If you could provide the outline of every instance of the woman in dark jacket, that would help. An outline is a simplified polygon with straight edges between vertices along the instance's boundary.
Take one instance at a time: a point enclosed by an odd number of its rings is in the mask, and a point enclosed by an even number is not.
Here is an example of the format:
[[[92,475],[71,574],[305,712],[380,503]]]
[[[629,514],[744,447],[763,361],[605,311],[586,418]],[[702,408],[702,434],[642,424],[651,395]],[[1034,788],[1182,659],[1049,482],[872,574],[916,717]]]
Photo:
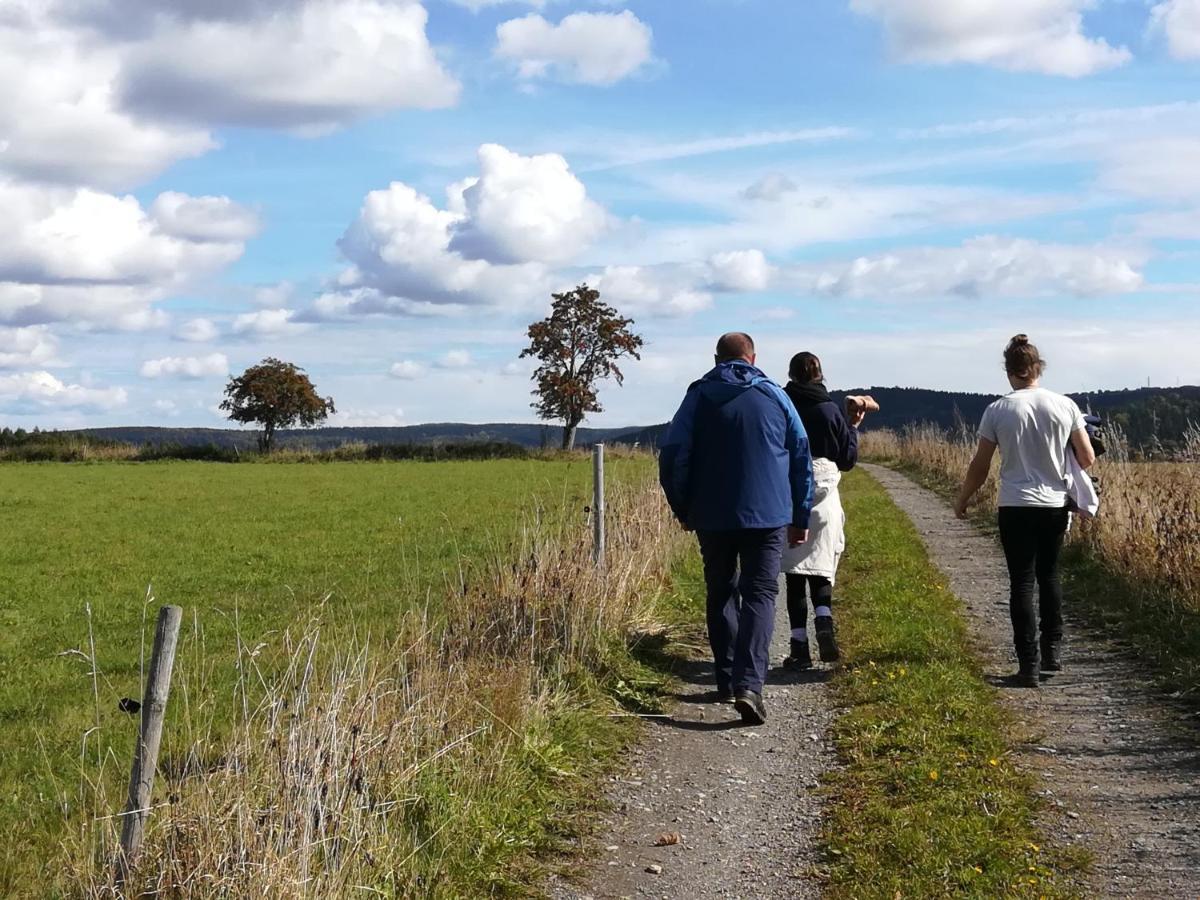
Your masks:
[[[792,358],[789,369],[790,381],[784,390],[795,406],[807,433],[812,456],[815,487],[809,539],[806,543],[785,549],[783,561],[791,633],[790,654],[783,662],[787,668],[809,669],[812,665],[807,632],[808,598],[812,600],[820,659],[825,662],[837,661],[839,657],[832,616],[832,591],[838,565],[844,546],[844,515],[838,490],[841,474],[852,469],[858,460],[858,427],[865,415],[866,407],[857,406],[848,419],[841,406],[832,400],[825,386],[820,359],[812,353],[802,352]]]

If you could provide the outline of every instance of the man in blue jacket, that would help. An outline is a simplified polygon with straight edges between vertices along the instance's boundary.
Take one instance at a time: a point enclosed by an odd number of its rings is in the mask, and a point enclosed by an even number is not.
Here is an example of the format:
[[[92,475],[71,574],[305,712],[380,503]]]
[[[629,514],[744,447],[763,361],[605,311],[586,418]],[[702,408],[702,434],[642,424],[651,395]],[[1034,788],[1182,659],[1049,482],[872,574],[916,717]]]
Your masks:
[[[747,334],[729,333],[717,343],[715,368],[690,386],[660,451],[660,481],[672,510],[684,527],[697,533],[705,570],[708,631],[715,664],[718,698],[733,701],[744,722],[761,725],[767,716],[762,696],[773,629],[782,551],[786,543],[798,544],[806,541],[813,496],[812,466],[807,437],[793,405],[782,390],[755,367],[755,345]]]

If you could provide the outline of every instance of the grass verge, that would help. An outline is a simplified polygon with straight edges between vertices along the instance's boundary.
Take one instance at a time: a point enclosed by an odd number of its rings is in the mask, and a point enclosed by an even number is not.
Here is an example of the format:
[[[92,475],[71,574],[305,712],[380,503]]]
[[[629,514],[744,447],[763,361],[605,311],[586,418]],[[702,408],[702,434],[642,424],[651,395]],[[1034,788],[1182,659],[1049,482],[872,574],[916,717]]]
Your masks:
[[[1082,862],[1042,847],[1033,819],[1037,808],[1032,779],[1009,762],[1010,725],[971,650],[959,603],[927,556],[917,531],[875,480],[856,472],[846,482],[849,552],[839,575],[840,637],[852,664],[832,682],[836,701],[845,710],[833,728],[841,766],[830,778],[831,800],[823,830],[831,896],[840,898],[958,896],[991,897],[1074,897],[1072,873]]]
[[[609,715],[623,707],[652,704],[665,693],[665,678],[634,658],[642,636],[662,633],[663,611],[679,601],[669,575],[685,541],[668,519],[653,482],[613,491],[608,565],[601,572],[592,562],[584,523],[568,524],[547,534],[527,533],[520,551],[495,558],[465,581],[444,619],[414,610],[399,620],[392,640],[350,639],[316,615],[305,628],[286,631],[279,640],[281,659],[264,661],[254,651],[239,655],[234,724],[227,735],[207,724],[204,709],[215,700],[209,682],[185,680],[171,698],[181,723],[163,764],[142,858],[126,893],[193,897],[208,896],[341,897],[365,893],[435,898],[527,895],[566,838],[586,828],[585,812],[599,801],[593,786],[637,729],[629,718]],[[116,827],[108,813],[118,802],[97,776],[67,849],[62,894],[113,897],[112,865]]]
[[[141,697],[140,660],[153,625],[157,600],[182,606],[185,615],[163,748],[169,757],[215,754],[246,719],[262,686],[290,664],[291,640],[319,618],[322,658],[368,643],[374,654],[400,635],[404,618],[425,618],[416,629],[434,628],[457,614],[468,586],[495,583],[491,571],[525,560],[525,552],[557,536],[570,543],[590,540],[583,510],[590,500],[591,462],[582,456],[553,463],[535,459],[432,463],[340,463],[325,465],[217,465],[194,462],[0,465],[0,675],[0,829],[13,836],[0,847],[0,897],[44,890],[62,863],[62,844],[80,817],[113,814],[120,810],[138,719],[119,711],[120,697]],[[610,487],[654,486],[652,458],[613,458],[609,465]],[[102,790],[112,795],[107,806],[92,800]]]

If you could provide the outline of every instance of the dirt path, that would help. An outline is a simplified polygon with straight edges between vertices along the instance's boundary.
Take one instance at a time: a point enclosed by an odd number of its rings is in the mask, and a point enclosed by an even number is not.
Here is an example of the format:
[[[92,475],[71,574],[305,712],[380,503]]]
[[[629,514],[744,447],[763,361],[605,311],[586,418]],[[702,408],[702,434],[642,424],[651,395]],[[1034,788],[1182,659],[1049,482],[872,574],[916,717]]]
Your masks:
[[[816,795],[820,775],[833,761],[833,751],[824,738],[831,718],[823,685],[829,674],[819,668],[801,676],[773,668],[764,694],[769,710],[765,727],[744,727],[731,706],[698,702],[713,686],[711,662],[692,662],[677,673],[686,690],[672,717],[650,720],[652,730],[609,791],[613,812],[588,856],[593,862],[578,880],[552,882],[548,892],[557,900],[592,898],[754,898],[760,900],[818,897],[820,887],[807,875],[815,860],[813,842],[820,825],[820,803]],[[781,596],[771,657],[776,665],[787,652],[787,622]],[[679,833],[678,845],[657,847],[653,843],[662,833]]]
[[[1045,680],[1041,691],[1006,689],[1001,693],[1027,741],[1020,751],[1025,767],[1041,776],[1042,787],[1052,806],[1044,826],[1061,844],[1083,846],[1094,855],[1094,880],[1090,896],[1156,898],[1200,898],[1200,727],[1193,716],[1149,688],[1137,662],[1096,634],[1084,632],[1072,621],[1069,593],[1066,605],[1065,671]],[[1002,555],[995,541],[969,524],[955,520],[946,502],[897,473],[873,465],[866,467],[914,521],[934,562],[949,578],[952,590],[963,602],[989,676],[998,685],[1015,667],[1007,600],[1008,583]]]

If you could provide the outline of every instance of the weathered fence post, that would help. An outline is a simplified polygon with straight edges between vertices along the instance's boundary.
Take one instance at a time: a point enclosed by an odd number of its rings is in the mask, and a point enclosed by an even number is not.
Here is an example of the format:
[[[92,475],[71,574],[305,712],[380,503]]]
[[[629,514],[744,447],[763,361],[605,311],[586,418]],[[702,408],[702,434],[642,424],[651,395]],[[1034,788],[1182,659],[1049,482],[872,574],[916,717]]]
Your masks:
[[[141,710],[139,734],[132,766],[127,804],[123,816],[120,851],[117,863],[117,876],[119,883],[124,881],[140,850],[146,820],[149,812],[174,659],[183,610],[177,606],[164,606],[159,609],[150,664]]]
[[[598,567],[603,567],[605,562],[605,545],[606,541],[605,526],[605,494],[604,461],[605,444],[597,443],[593,447],[594,479],[593,520],[594,532],[594,559]]]

